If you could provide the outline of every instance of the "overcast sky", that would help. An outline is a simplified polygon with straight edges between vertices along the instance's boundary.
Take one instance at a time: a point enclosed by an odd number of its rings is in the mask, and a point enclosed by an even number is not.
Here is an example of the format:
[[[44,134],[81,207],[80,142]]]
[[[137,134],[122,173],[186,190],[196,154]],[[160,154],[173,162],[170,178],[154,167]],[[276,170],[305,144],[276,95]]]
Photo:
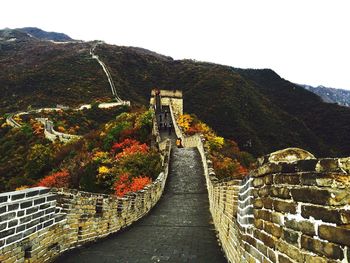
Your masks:
[[[293,82],[314,85],[321,85],[339,88],[350,89],[350,0],[240,0],[215,0],[211,1],[201,0],[97,0],[3,0],[1,4],[0,28],[11,28],[33,26],[49,31],[63,32],[76,39],[89,40],[101,39],[111,44],[142,47],[178,59],[188,58],[244,68],[270,68],[276,71],[280,76]]]

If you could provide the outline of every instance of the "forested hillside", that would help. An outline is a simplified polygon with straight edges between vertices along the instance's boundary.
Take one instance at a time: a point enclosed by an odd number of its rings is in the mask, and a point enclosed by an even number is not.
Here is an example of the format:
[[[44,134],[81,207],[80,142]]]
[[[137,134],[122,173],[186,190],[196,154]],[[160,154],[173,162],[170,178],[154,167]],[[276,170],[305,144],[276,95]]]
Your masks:
[[[134,103],[148,105],[151,88],[157,87],[163,89],[179,89],[183,91],[185,112],[194,113],[217,131],[219,135],[233,139],[238,142],[240,148],[254,154],[259,155],[287,147],[301,147],[314,153],[318,156],[350,156],[350,109],[322,102],[318,96],[282,78],[269,69],[260,70],[240,69],[220,65],[189,60],[176,60],[144,49],[103,44],[97,46],[95,52],[108,67],[113,77],[119,96]],[[32,38],[17,31],[8,32],[0,31],[0,110],[2,114],[31,107],[51,106],[57,104],[76,105],[99,98],[107,99],[111,96],[107,79],[101,67],[89,54],[92,43],[77,43],[57,44]]]

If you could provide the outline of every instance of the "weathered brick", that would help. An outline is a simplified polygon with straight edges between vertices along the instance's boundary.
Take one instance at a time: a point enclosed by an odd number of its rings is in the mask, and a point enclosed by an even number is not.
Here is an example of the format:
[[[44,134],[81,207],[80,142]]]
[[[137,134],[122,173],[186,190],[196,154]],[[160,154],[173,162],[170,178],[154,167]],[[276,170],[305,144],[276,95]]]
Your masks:
[[[0,222],[7,221],[12,219],[16,217],[16,213],[14,212],[10,212],[12,213],[8,213],[0,216]]]
[[[297,213],[296,212],[296,206],[297,206],[295,202],[289,202],[278,200],[274,200],[273,203],[274,210],[280,212],[285,212],[293,214]]]
[[[290,228],[297,231],[301,231],[302,233],[312,236],[316,235],[315,234],[315,229],[314,225],[310,222],[305,220],[297,221],[293,219],[291,219],[285,218],[285,226],[288,228]]]
[[[266,197],[270,195],[270,192],[271,186],[265,186],[261,188],[258,190],[258,195],[261,197]]]
[[[324,222],[326,222],[340,224],[342,223],[340,213],[338,210],[331,210],[325,207],[308,205],[302,205],[301,212],[302,212],[302,216],[306,218],[311,217],[321,220]]]
[[[268,256],[268,257],[270,260],[271,261],[274,263],[278,262],[277,261],[276,253],[273,249],[267,248]]]
[[[342,223],[345,224],[350,224],[350,211],[348,210],[342,210],[340,211],[341,219]]]
[[[8,227],[10,228],[17,225],[18,223],[18,219],[15,219],[8,222]]]
[[[291,189],[291,193],[294,200],[308,203],[312,203],[316,204],[325,205],[329,203],[329,200],[331,196],[331,193],[327,190],[323,190],[311,188],[301,188],[299,189]]]
[[[45,188],[47,189],[40,189],[39,191],[39,195],[43,195],[49,193],[50,192],[50,188]]]
[[[319,255],[334,259],[343,259],[344,255],[342,250],[340,246],[337,245],[330,242],[324,242],[317,239],[313,239],[313,238],[302,234],[301,239],[301,247],[307,250],[315,253]]]
[[[8,198],[8,196],[0,196],[0,203],[2,203],[7,202]]]
[[[23,235],[24,234],[20,233],[18,234],[17,234],[6,239],[6,244],[8,244],[12,243],[21,239]]]
[[[254,230],[254,237],[255,237],[261,241],[267,246],[271,248],[274,248],[277,239],[275,237],[271,236],[270,236],[259,230]]]
[[[270,185],[273,184],[273,175],[271,174],[264,176],[264,182],[266,185]]]
[[[23,210],[19,210],[21,211],[17,211],[17,217],[20,217],[24,215],[25,213],[25,211]]]
[[[253,204],[255,209],[256,208],[262,208],[263,206],[262,200],[259,198],[258,199],[254,199]]]
[[[19,204],[9,204],[8,207],[8,211],[12,211],[18,209],[19,208]]]
[[[12,201],[22,199],[25,197],[25,193],[21,193],[19,194],[15,194],[11,196],[11,199]]]
[[[46,227],[52,225],[54,222],[54,220],[52,220],[45,222],[43,225],[43,227]]]
[[[27,199],[28,197],[32,197],[38,195],[39,194],[39,190],[34,190],[36,191],[31,191],[27,193],[26,194]]]
[[[16,228],[16,233],[20,232],[25,230],[25,225],[21,225],[17,227]]]
[[[0,226],[0,231],[6,228],[7,228],[7,222],[3,223],[1,223]]]
[[[271,198],[267,198],[265,197],[263,198],[262,199],[263,207],[267,209],[272,209],[273,204],[273,200]]]
[[[294,231],[286,228],[285,227],[282,231],[282,239],[286,241],[288,243],[293,245],[298,246],[298,244],[299,232]]]
[[[291,259],[284,255],[280,254],[278,254],[278,262],[281,263],[294,263]]]
[[[259,229],[263,230],[263,226],[264,222],[263,220],[254,218],[254,226]]]
[[[309,159],[311,160],[299,160],[297,163],[297,169],[299,172],[314,171],[316,170],[316,166],[318,162],[318,160],[314,159],[316,160]]]
[[[0,239],[6,237],[15,233],[15,228],[11,228],[13,229],[8,229],[0,232]]]
[[[283,174],[278,174],[274,175],[274,184],[276,185],[283,184],[298,185],[300,184],[300,180],[298,175],[294,173],[295,174],[287,174],[289,175]]]
[[[262,219],[266,221],[271,221],[271,212],[267,210],[260,210],[256,209],[258,210],[254,210],[254,214],[255,218],[260,219]]]
[[[255,177],[252,183],[252,186],[256,188],[264,185],[265,184],[264,179],[263,177],[257,177],[256,179]]]
[[[281,226],[284,225],[284,217],[282,213],[278,212],[272,212],[272,219],[271,217],[272,221],[271,219],[272,222]]]
[[[258,242],[257,242],[255,247],[256,247],[258,251],[260,251],[263,255],[267,257],[268,256],[267,251],[267,246],[265,244]]]
[[[27,208],[32,206],[33,205],[33,201],[27,201],[20,204],[21,209]]]
[[[326,225],[320,225],[319,228],[319,236],[323,239],[336,243],[348,246],[350,246],[350,229],[345,228],[341,227],[337,227]]]
[[[276,250],[286,255],[291,258],[297,262],[304,262],[304,255],[300,250],[300,249],[292,245],[287,243],[282,240],[279,240],[276,245]]]
[[[264,222],[264,228],[265,232],[266,232],[278,238],[281,237],[282,233],[282,229],[281,227],[270,222]]]
[[[286,187],[279,187],[273,186],[271,189],[271,196],[272,196],[284,199],[291,199],[290,190]]]
[[[34,200],[34,205],[36,205],[44,203],[46,200],[46,198],[44,197],[42,198],[41,198]]]

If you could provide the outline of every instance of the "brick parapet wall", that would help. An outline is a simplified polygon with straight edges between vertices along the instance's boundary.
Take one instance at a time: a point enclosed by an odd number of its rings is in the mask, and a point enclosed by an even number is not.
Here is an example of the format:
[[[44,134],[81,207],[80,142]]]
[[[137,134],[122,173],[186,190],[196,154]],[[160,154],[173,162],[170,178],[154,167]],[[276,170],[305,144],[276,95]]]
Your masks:
[[[221,181],[216,178],[214,170],[203,145],[199,143],[197,147],[201,153],[208,189],[211,211],[220,242],[229,261],[236,262],[350,262],[350,191],[349,158],[302,160],[291,163],[271,163],[263,160],[257,169],[251,172],[251,175],[241,180]]]
[[[112,195],[98,194],[69,189],[51,189],[40,187],[0,194],[0,263],[25,262],[50,262],[62,252],[93,241],[106,236],[128,226],[148,213],[153,206],[157,203],[163,192],[168,173],[171,144],[169,140],[163,152],[163,171],[156,180],[142,190],[125,196],[121,198]]]

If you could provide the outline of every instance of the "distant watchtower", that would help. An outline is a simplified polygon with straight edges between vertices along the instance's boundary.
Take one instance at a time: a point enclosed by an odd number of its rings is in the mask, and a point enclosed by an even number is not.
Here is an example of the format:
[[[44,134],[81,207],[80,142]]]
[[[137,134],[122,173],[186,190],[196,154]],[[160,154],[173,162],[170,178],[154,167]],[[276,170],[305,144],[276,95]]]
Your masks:
[[[154,107],[156,112],[161,111],[162,107],[165,106],[170,106],[171,103],[175,115],[179,115],[183,114],[183,104],[182,91],[178,90],[165,90],[153,89],[151,93],[150,104]]]

